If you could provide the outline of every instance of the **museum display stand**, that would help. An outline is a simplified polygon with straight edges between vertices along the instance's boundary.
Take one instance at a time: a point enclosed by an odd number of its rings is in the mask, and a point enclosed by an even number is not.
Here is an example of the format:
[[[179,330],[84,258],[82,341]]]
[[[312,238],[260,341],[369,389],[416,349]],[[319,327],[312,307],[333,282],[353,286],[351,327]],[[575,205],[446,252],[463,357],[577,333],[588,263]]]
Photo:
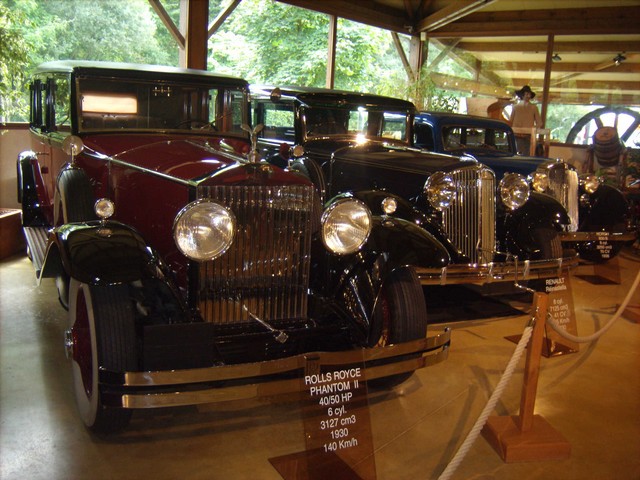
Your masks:
[[[544,291],[548,304],[547,308],[548,314],[548,318],[563,329],[563,331],[577,337],[577,325],[571,283],[571,277],[567,272],[557,277],[544,280]],[[545,323],[541,353],[544,356],[548,358],[571,353],[575,353],[579,351],[579,344],[564,338],[550,327],[548,323]],[[504,337],[508,340],[518,343],[522,335],[512,335]]]
[[[535,321],[531,338],[528,346],[519,416],[495,416],[489,417],[482,431],[483,435],[506,463],[533,461],[552,459],[564,459],[570,457],[571,447],[567,440],[546,421],[542,416],[534,414],[535,402],[544,334],[549,304],[549,296],[545,293],[537,292],[534,296]]]

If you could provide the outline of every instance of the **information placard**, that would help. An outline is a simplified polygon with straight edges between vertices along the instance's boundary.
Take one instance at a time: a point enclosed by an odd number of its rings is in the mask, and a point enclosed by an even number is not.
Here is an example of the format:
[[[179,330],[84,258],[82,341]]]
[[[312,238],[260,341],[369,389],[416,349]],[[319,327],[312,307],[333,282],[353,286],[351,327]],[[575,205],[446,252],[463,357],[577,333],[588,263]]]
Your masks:
[[[345,366],[334,366],[321,365],[318,358],[311,356],[307,357],[303,379],[303,398],[302,402],[306,451],[285,457],[270,460],[285,480],[376,480],[376,473],[367,390],[364,374],[364,363]]]
[[[556,278],[545,279],[545,292],[549,295],[548,308],[549,315],[548,322],[553,322],[563,330],[577,337],[577,326],[571,288],[570,276],[566,273]],[[571,341],[564,338],[552,328],[548,324],[545,327],[545,339],[542,354],[548,357],[577,352],[579,349],[579,344]]]

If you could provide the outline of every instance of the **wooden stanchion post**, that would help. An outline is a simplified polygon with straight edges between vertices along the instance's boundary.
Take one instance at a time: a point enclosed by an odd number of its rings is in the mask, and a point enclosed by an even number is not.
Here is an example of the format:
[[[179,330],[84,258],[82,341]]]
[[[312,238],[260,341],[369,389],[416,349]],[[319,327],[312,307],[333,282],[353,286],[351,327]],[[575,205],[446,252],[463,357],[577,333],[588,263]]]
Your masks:
[[[534,296],[534,302],[535,322],[527,353],[519,415],[506,417],[494,416],[490,417],[483,429],[482,434],[506,463],[533,461],[552,459],[564,459],[570,456],[571,446],[563,436],[558,432],[540,415],[534,415],[535,400],[540,366],[542,346],[546,320],[548,313],[548,297],[546,293],[537,292]]]

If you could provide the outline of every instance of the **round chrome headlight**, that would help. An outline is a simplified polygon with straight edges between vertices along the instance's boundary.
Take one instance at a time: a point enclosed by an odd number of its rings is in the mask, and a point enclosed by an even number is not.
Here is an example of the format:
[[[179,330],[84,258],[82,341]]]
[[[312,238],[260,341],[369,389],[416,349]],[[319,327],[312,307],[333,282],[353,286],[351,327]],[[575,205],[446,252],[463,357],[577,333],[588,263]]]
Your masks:
[[[549,179],[548,175],[544,172],[533,172],[531,183],[533,188],[536,192],[543,193],[548,190],[549,186]]]
[[[514,173],[507,173],[500,182],[499,189],[502,201],[507,208],[511,210],[516,210],[526,203],[530,194],[530,189],[528,183],[522,175]]]
[[[194,261],[207,261],[215,259],[224,253],[232,243],[236,225],[235,215],[226,208],[216,203],[200,200],[189,204],[178,213],[174,222],[173,232],[176,245],[183,254]]]
[[[425,184],[424,192],[429,202],[438,210],[443,210],[449,207],[455,198],[456,193],[455,189],[455,185],[451,177],[442,172],[436,172],[429,177]]]
[[[599,187],[601,182],[599,177],[594,175],[586,175],[582,180],[585,189],[589,194],[593,194]]]
[[[327,249],[336,254],[343,255],[354,253],[358,251],[367,240],[372,228],[372,221],[371,212],[364,203],[354,199],[349,198],[336,201],[323,212],[321,219],[322,225],[322,240]]]

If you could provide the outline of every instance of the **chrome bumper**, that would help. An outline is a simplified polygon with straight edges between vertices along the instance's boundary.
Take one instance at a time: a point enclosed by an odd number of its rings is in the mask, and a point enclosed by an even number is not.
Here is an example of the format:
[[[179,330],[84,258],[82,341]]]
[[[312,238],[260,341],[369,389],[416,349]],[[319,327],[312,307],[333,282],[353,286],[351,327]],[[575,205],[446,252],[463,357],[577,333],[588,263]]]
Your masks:
[[[341,366],[350,365],[362,367],[365,379],[370,380],[415,370],[442,362],[447,358],[450,341],[450,330],[446,329],[442,334],[402,344],[337,352],[311,352],[281,359],[254,363],[168,371],[118,373],[101,370],[99,382],[104,406],[137,409],[195,405],[302,392],[305,388],[303,378],[305,374],[316,373],[324,367],[331,370]],[[419,357],[398,360],[397,357],[420,353]]]
[[[637,232],[628,232],[621,233],[601,232],[565,232],[558,234],[562,242],[591,242],[595,241],[618,242],[628,242],[636,240],[637,236]]]
[[[565,271],[578,265],[578,256],[536,261],[493,262],[486,264],[450,265],[441,269],[414,267],[420,279],[422,285],[436,285],[473,284],[480,285],[495,282],[519,282],[523,281],[558,277]]]

